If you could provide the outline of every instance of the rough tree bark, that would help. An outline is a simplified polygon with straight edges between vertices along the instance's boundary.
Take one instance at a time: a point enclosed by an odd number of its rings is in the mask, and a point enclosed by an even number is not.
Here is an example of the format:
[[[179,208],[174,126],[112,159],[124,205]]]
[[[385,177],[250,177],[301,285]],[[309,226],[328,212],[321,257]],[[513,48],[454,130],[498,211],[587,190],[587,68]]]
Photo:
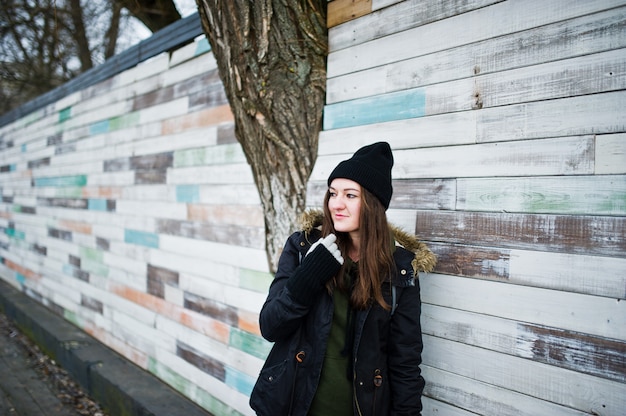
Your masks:
[[[322,114],[325,97],[327,42],[326,0],[233,0],[229,1],[211,0],[197,0],[203,27],[212,47],[234,116],[236,137],[242,146],[253,173],[263,206],[266,232],[266,249],[271,272],[275,271],[280,253],[288,235],[295,230],[299,216],[306,207],[306,185],[317,157],[318,138],[322,125]]]

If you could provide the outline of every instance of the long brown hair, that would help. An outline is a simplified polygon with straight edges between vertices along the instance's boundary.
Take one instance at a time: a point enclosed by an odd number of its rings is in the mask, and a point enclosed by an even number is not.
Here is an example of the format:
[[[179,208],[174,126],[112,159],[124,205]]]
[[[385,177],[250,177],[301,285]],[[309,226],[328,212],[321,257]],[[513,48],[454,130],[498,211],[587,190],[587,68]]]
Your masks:
[[[385,209],[380,201],[371,193],[362,187],[361,194],[360,222],[359,226],[360,240],[358,270],[358,275],[351,293],[351,305],[357,309],[366,309],[373,300],[387,310],[391,308],[385,301],[382,294],[382,284],[384,280],[390,277],[395,264],[392,251],[392,239],[386,216]],[[337,244],[343,256],[347,256],[352,243],[348,233],[338,232],[334,229],[332,218],[328,205],[330,194],[327,190],[324,200],[324,216],[322,226],[322,233],[323,237],[333,232],[337,237]],[[333,280],[334,287],[341,287],[345,271],[346,261]]]

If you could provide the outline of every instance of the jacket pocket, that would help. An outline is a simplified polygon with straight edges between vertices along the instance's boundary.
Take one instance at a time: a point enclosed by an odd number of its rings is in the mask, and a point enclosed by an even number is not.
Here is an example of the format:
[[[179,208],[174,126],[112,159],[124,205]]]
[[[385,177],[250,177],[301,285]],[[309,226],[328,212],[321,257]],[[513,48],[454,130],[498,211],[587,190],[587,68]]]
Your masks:
[[[262,369],[252,392],[250,399],[250,404],[259,416],[272,415],[292,415],[294,396],[296,386],[298,369],[303,363],[306,355],[304,351],[299,351],[293,356],[277,364]]]

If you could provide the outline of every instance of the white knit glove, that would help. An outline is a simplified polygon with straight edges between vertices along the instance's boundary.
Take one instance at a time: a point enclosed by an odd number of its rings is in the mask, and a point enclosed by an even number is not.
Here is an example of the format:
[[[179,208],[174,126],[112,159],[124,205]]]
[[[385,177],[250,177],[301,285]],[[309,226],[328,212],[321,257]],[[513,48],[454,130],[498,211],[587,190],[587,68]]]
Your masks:
[[[317,242],[313,243],[305,255],[305,257],[310,253],[311,253],[320,245],[324,246],[335,258],[339,264],[343,265],[344,260],[338,247],[336,243],[335,244],[336,239],[335,235],[331,233],[327,236],[318,240]]]

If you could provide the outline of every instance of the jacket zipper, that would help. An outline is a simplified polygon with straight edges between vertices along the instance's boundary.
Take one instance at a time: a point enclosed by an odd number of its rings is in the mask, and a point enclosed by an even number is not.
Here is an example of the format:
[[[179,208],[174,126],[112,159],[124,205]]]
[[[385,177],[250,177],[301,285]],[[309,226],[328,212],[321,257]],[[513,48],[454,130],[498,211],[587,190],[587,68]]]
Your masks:
[[[299,365],[304,361],[305,355],[306,355],[304,351],[299,351],[295,356],[296,363],[292,385],[292,389],[291,394],[288,416],[292,415],[294,399],[294,395],[295,391],[297,376]]]

